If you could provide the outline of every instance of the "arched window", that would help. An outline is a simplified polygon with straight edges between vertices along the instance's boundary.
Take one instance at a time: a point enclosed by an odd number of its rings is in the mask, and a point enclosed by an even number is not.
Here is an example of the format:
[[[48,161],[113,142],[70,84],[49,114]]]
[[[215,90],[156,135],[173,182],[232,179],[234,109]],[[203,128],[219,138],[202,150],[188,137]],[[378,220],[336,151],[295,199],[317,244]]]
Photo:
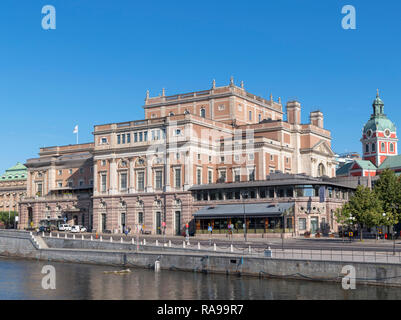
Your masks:
[[[369,151],[369,144],[366,144],[365,148],[365,152],[368,153]]]
[[[375,143],[372,143],[372,152],[375,152]]]
[[[175,113],[171,112],[170,111],[169,116],[174,116],[174,114]]]
[[[323,164],[321,162],[318,166],[318,176],[320,177],[325,175],[325,168]]]
[[[259,114],[258,119],[260,123],[261,121],[261,114]]]
[[[384,152],[385,152],[385,144],[383,141],[381,144],[381,151]]]
[[[204,118],[206,117],[206,111],[203,107],[200,111],[200,116]]]
[[[249,111],[249,121],[252,121],[252,111]]]
[[[390,143],[390,152],[394,152],[394,147],[393,143]]]

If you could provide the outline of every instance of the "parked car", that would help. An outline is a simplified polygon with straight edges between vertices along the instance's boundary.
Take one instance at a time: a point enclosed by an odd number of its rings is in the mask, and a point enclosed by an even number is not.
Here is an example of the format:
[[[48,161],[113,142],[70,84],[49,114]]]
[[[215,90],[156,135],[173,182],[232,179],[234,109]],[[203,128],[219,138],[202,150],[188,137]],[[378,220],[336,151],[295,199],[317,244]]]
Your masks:
[[[87,232],[87,228],[83,226],[80,226],[80,232]]]
[[[59,231],[71,231],[71,226],[68,224],[61,224],[59,227]]]
[[[71,227],[71,232],[74,233],[79,233],[80,231],[81,230],[79,225],[75,225]]]
[[[42,226],[44,225],[40,226],[38,230],[40,231],[38,232],[47,232],[45,233],[50,232],[50,227],[46,226]]]

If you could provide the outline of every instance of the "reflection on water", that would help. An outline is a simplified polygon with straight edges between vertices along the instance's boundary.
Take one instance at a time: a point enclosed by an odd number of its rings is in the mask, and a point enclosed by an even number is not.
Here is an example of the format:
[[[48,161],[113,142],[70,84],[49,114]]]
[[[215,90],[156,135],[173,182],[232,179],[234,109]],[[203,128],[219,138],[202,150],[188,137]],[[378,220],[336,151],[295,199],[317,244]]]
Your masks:
[[[146,300],[169,299],[180,300],[189,299],[198,300],[221,299],[260,299],[264,300],[281,299],[401,299],[401,289],[397,288],[368,286],[357,285],[357,290],[343,290],[340,283],[327,283],[303,281],[253,278],[172,271],[163,271],[156,273],[150,270],[140,269],[131,269],[132,273],[123,275],[109,274],[104,274],[104,271],[121,270],[119,268],[103,266],[10,259],[0,258],[0,299],[142,299]],[[43,290],[41,286],[42,276],[41,272],[43,265],[52,264],[56,270],[56,290]]]

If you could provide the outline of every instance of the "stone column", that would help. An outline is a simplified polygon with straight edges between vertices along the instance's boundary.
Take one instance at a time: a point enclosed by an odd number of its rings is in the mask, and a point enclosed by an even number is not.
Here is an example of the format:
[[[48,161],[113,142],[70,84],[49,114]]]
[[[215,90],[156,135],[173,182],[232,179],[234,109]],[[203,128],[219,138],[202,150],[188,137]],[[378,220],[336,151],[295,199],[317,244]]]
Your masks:
[[[98,171],[97,160],[94,160],[93,171],[93,192],[94,196],[97,196],[99,194],[98,189]]]
[[[135,159],[133,158],[131,158],[129,164],[129,193],[135,193],[136,186],[135,181],[135,176],[134,167]]]
[[[117,190],[117,170],[116,159],[113,158],[110,163],[110,177],[109,194],[112,194],[110,195],[116,194]]]

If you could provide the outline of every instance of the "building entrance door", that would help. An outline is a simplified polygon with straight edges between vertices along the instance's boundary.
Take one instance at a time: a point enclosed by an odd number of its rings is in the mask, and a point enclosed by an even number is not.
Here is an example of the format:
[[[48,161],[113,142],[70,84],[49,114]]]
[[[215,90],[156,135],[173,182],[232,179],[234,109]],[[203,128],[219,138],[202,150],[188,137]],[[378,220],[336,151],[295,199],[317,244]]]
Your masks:
[[[160,234],[159,235],[162,233],[161,226],[161,212],[157,211],[159,212],[156,212],[156,234]]]
[[[317,232],[318,226],[318,218],[316,217],[311,217],[311,233],[314,234]]]
[[[180,211],[176,211],[175,214],[175,233],[176,235],[180,235],[181,227],[181,213]]]

